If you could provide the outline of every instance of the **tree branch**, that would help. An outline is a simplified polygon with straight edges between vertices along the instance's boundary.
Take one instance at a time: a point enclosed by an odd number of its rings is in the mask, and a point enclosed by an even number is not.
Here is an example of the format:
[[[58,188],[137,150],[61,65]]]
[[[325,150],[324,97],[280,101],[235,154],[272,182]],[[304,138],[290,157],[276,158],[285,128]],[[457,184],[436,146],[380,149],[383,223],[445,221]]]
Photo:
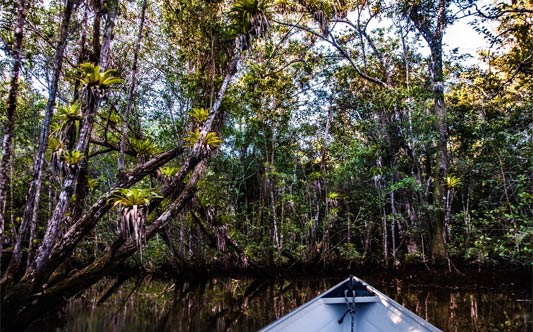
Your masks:
[[[278,24],[290,27],[294,27],[311,34],[316,37],[317,37],[331,45],[340,52],[343,57],[349,62],[351,66],[361,78],[387,89],[391,87],[388,84],[375,77],[369,75],[365,73],[361,70],[350,56],[348,52],[339,45],[330,31],[326,37],[321,34],[314,31],[304,26],[299,25],[280,21],[272,20],[274,22]],[[327,37],[331,37],[331,39]]]

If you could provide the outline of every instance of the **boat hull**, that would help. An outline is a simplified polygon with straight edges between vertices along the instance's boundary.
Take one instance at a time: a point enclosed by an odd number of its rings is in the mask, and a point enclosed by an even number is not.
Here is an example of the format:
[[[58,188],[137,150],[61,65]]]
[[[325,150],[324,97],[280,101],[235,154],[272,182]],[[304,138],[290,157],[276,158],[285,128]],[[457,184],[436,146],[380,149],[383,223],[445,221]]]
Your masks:
[[[284,316],[260,330],[259,332],[327,332],[345,331],[368,332],[437,332],[442,331],[358,278],[351,279],[359,285],[356,297],[350,296],[352,292],[346,293],[347,297],[343,296],[348,288],[349,279],[340,283],[316,298],[304,304],[285,316]],[[349,311],[350,305],[355,313]]]

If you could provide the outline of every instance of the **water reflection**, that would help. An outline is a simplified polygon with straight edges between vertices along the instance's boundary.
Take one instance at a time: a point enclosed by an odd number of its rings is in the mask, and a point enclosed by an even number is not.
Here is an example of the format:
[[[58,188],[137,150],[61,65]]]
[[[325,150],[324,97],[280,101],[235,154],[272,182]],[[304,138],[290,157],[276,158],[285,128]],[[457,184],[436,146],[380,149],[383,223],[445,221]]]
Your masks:
[[[63,330],[71,332],[122,331],[134,332],[139,331],[254,331],[285,314],[339,282],[339,279],[322,278],[310,280],[299,279],[276,281],[265,281],[246,279],[217,279],[171,282],[155,280],[129,280],[123,284],[118,283],[118,290],[108,297],[107,292],[117,281],[110,280],[97,286],[69,303],[65,309]],[[493,331],[504,332],[531,331],[531,299],[528,295],[505,292],[485,291],[477,292],[454,290],[443,288],[407,287],[397,280],[390,283],[368,280],[372,284],[394,299],[445,331]]]

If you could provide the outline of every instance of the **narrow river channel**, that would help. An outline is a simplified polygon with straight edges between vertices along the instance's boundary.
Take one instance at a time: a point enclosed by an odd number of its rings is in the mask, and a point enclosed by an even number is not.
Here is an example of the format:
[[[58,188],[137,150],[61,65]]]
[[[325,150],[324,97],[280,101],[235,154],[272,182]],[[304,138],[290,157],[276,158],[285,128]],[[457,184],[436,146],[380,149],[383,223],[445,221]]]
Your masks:
[[[122,331],[135,332],[162,331],[254,331],[292,310],[340,281],[340,278],[317,278],[261,281],[257,280],[224,278],[178,282],[145,279],[141,280],[128,280],[106,299],[101,301],[107,289],[113,284],[112,279],[95,287],[68,303],[61,318],[53,328],[57,331],[80,332]],[[372,280],[365,278],[371,284],[398,302],[445,331],[451,332],[460,331],[508,332],[531,331],[532,308],[531,297],[528,291],[503,289],[498,290],[471,285],[467,287],[445,287],[413,285],[400,280]]]

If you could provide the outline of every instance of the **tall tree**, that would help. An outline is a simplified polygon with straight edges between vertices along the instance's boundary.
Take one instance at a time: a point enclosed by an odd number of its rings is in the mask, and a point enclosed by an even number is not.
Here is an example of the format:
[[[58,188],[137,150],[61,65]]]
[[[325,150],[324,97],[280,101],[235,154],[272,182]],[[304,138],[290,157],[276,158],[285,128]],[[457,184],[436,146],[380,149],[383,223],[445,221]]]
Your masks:
[[[448,142],[447,113],[444,96],[445,79],[444,75],[443,48],[442,41],[446,28],[453,18],[450,15],[449,11],[453,1],[447,0],[437,1],[406,1],[405,6],[406,15],[420,33],[430,48],[431,57],[430,70],[430,80],[433,97],[433,113],[435,117],[434,127],[437,133],[437,141],[436,145],[437,155],[432,176],[433,184],[433,206],[429,217],[431,240],[431,252],[433,260],[437,262],[442,262],[448,259],[446,248],[446,238],[445,229],[447,204],[447,189],[446,178],[448,174]]]
[[[17,240],[13,252],[11,267],[16,271],[20,268],[20,261],[25,243],[29,243],[28,254],[28,260],[31,261],[33,252],[33,239],[37,221],[37,213],[40,200],[40,196],[42,181],[43,166],[45,162],[45,154],[48,144],[50,126],[56,102],[58,86],[64,60],[64,54],[68,40],[69,25],[78,0],[70,0],[66,2],[60,27],[60,33],[55,52],[52,72],[52,76],[48,93],[48,99],[45,110],[45,116],[41,125],[41,129],[37,154],[34,160],[32,180],[29,189],[21,225],[17,234]]]
[[[17,106],[17,98],[19,87],[19,77],[22,65],[22,50],[24,35],[25,22],[28,8],[30,4],[30,0],[20,0],[16,6],[16,19],[14,25],[14,38],[13,45],[11,50],[13,62],[12,68],[10,74],[10,86],[7,100],[6,111],[6,119],[4,125],[4,132],[2,142],[2,146],[0,166],[0,255],[2,251],[5,222],[5,212],[4,208],[7,195],[7,189],[9,182],[9,170],[11,166],[12,152],[12,145],[15,127],[15,117]]]
[[[59,305],[66,296],[71,296],[102,278],[107,272],[137,250],[144,241],[153,237],[183,210],[196,191],[196,186],[209,157],[221,142],[220,132],[228,111],[223,105],[223,100],[241,57],[241,52],[249,48],[251,39],[264,35],[268,24],[266,12],[255,2],[244,2],[233,5],[231,19],[234,24],[230,32],[223,31],[221,43],[226,47],[219,48],[219,65],[223,74],[218,84],[218,92],[212,102],[209,112],[198,127],[188,133],[185,146],[177,145],[139,165],[121,179],[117,180],[113,186],[93,203],[91,207],[70,223],[64,224],[78,182],[84,168],[88,166],[90,137],[95,133],[93,129],[100,104],[112,85],[120,82],[112,69],[104,71],[95,64],[81,64],[79,75],[82,90],[80,96],[84,118],[80,125],[73,150],[62,153],[66,169],[59,197],[52,215],[49,220],[33,263],[27,266],[25,275],[21,279],[9,278],[9,288],[4,278],[1,286],[7,291],[2,292],[2,317],[6,317],[5,326],[21,329],[31,320],[49,309],[50,304]],[[134,232],[135,236],[128,236],[129,230],[122,230],[109,242],[107,247],[85,268],[68,276],[58,271],[58,267],[67,260],[86,235],[94,229],[101,219],[111,208],[118,195],[136,184],[184,151],[180,169],[162,188],[159,196],[142,204],[147,214],[154,212],[154,221],[146,227],[146,231]],[[242,40],[239,48],[234,48],[236,39]],[[58,282],[57,275],[62,275],[65,279]],[[63,236],[59,236],[61,228],[65,228]],[[133,222],[143,222],[138,218]]]
[[[142,4],[140,20],[138,31],[133,51],[134,53],[130,86],[128,91],[128,95],[124,112],[124,116],[121,134],[120,146],[117,169],[119,176],[121,176],[124,170],[124,159],[126,144],[127,134],[130,116],[131,109],[133,102],[134,93],[137,79],[138,63],[138,58],[141,46],[141,42],[143,34],[143,30],[147,5],[147,0],[143,0]]]

